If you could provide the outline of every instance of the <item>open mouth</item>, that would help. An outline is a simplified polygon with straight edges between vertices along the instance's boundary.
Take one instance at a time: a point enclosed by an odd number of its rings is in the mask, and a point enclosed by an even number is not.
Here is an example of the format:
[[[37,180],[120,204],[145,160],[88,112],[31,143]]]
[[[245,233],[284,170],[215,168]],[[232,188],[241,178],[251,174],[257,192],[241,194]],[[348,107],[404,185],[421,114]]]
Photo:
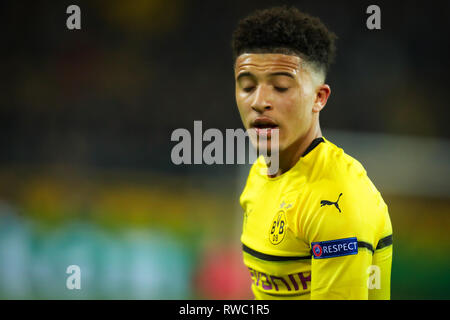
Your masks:
[[[254,120],[251,125],[252,128],[261,129],[273,129],[278,128],[278,124],[273,120],[267,117],[259,117]]]
[[[273,129],[278,128],[278,125],[272,124],[257,124],[251,127],[254,127],[252,128],[261,129]]]
[[[273,120],[267,117],[259,117],[254,120],[251,124],[251,128],[256,130],[256,134],[259,136],[264,136],[269,137],[272,135],[272,131],[276,129],[279,129],[278,124]]]

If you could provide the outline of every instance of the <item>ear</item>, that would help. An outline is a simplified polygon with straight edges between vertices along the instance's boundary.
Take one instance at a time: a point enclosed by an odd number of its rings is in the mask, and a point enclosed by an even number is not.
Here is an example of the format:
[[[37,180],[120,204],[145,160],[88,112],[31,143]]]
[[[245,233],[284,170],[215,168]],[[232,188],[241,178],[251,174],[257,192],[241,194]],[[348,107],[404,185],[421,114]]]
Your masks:
[[[315,113],[319,112],[324,108],[331,93],[331,90],[328,84],[321,84],[316,90],[316,96],[312,110]]]

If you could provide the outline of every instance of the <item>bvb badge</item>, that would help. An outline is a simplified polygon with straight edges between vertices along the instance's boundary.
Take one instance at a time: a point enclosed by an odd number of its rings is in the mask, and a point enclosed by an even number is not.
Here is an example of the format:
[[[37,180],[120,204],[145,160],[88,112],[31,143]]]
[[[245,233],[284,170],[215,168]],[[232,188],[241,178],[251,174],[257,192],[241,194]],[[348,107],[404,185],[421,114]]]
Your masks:
[[[279,210],[281,211],[278,211],[273,220],[269,231],[269,239],[272,244],[277,245],[283,240],[286,233],[286,218],[284,210]]]

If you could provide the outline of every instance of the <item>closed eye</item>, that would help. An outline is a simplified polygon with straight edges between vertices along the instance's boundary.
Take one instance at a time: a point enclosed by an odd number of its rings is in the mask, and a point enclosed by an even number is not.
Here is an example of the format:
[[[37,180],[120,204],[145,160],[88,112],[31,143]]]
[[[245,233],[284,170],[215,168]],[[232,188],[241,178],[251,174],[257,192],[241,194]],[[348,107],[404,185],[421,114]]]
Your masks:
[[[254,88],[255,87],[245,87],[244,86],[243,91],[248,93],[252,91]]]
[[[281,92],[285,92],[290,88],[282,87],[275,87],[277,86],[274,87],[276,91]]]

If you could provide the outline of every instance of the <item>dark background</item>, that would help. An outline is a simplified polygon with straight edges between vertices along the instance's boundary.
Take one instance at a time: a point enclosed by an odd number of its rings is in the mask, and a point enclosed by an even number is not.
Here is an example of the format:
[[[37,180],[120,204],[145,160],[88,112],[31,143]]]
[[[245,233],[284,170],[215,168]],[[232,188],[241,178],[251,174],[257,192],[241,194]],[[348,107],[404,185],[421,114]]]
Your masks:
[[[321,123],[325,136],[361,161],[388,204],[394,229],[394,257],[392,279],[392,299],[448,299],[450,295],[450,234],[450,143],[448,94],[450,1],[198,1],[164,0],[97,1],[2,1],[0,5],[1,62],[0,135],[0,298],[80,298],[183,299],[187,298],[234,299],[251,297],[248,272],[242,265],[239,240],[242,217],[238,202],[248,168],[240,166],[173,165],[169,154],[175,142],[170,141],[171,132],[180,127],[193,132],[193,120],[203,120],[203,128],[242,128],[234,97],[233,62],[231,56],[231,35],[239,20],[254,10],[275,5],[290,4],[321,19],[338,37],[336,62],[332,67],[327,81],[333,92],[321,116]],[[65,268],[71,264],[80,265],[83,274],[82,291],[67,290]],[[71,3],[81,7],[81,30],[68,30],[66,9]],[[371,3],[381,7],[381,30],[368,30],[366,9]]]
[[[366,28],[366,8],[372,2],[360,1],[321,2],[309,1],[173,1],[114,1],[110,2],[98,1],[75,2],[81,6],[82,26],[81,31],[70,31],[65,26],[67,1],[4,1],[1,6],[3,70],[1,120],[1,163],[52,163],[59,162],[106,167],[135,167],[171,171],[184,169],[172,165],[168,156],[173,145],[168,143],[171,132],[177,128],[193,129],[193,120],[202,120],[204,126],[222,129],[242,127],[234,100],[233,62],[231,58],[231,34],[238,20],[255,9],[281,4],[296,4],[298,8],[321,18],[326,25],[339,36],[337,58],[328,79],[333,93],[321,117],[322,126],[326,128],[448,138],[447,72],[449,68],[449,2],[404,1],[378,2],[382,13],[382,29],[371,31]]]

